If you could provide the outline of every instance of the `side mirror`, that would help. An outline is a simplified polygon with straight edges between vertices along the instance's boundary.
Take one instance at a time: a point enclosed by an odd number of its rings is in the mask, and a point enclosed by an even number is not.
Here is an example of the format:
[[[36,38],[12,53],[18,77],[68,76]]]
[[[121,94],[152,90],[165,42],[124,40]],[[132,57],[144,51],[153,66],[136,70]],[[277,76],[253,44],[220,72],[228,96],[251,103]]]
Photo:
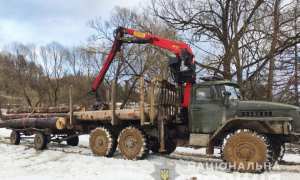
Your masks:
[[[229,97],[231,94],[232,93],[226,91],[224,92],[223,93],[224,97],[223,102],[223,106],[227,108],[229,107]]]

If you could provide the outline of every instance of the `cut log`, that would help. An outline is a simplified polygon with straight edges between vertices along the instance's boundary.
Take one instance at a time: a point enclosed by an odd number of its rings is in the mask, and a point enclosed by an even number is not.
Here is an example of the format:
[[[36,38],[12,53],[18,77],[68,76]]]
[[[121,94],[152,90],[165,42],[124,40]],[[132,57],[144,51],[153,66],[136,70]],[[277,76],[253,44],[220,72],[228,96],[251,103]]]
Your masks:
[[[78,112],[74,112],[74,116],[75,116],[77,120],[88,120],[86,121],[92,120],[90,121],[112,120],[112,110],[102,110],[100,111],[90,111]],[[140,115],[140,109],[138,108],[134,108],[136,109],[127,109],[115,110],[116,116],[118,118],[121,120],[139,120],[141,116]]]
[[[7,110],[7,114],[11,114],[26,113],[30,113],[35,109],[34,113],[68,113],[70,108],[68,107],[70,106],[60,106],[58,107],[39,107],[35,108],[31,107],[21,108],[9,109]],[[84,111],[85,109],[85,107],[81,106],[74,106],[73,109],[73,111]]]
[[[29,116],[30,114],[29,118],[38,118],[55,117],[67,117],[65,118],[69,117],[67,113],[34,113],[30,115],[31,114],[29,113],[25,113],[21,114],[3,114],[1,118],[3,120],[19,119],[28,117],[28,114]]]
[[[67,119],[63,117],[60,117],[56,122],[56,128],[60,130],[62,130],[66,128],[67,124]]]
[[[57,130],[61,130],[66,128],[67,124],[67,119],[62,117],[57,117],[53,118],[37,118],[19,119],[13,119],[8,121],[4,121],[4,123],[1,123],[0,127],[12,128],[16,129],[35,128],[41,129],[48,128]]]
[[[112,119],[112,110],[103,110],[99,111],[90,111],[74,112],[74,116],[75,116],[77,120],[82,121],[111,121]],[[115,112],[116,117],[120,120],[140,120],[141,118],[141,113],[140,108],[134,108],[132,109],[116,109]],[[149,119],[149,108],[145,108],[144,111],[145,117]],[[158,116],[158,111],[155,111],[154,118],[156,119]],[[168,116],[164,117],[170,120],[175,118],[171,116]]]

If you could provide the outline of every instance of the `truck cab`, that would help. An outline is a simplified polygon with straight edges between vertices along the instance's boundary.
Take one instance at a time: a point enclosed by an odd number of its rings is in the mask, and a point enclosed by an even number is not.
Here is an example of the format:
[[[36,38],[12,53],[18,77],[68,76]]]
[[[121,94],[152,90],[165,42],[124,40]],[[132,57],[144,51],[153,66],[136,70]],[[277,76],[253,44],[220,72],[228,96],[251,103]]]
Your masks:
[[[243,100],[239,90],[239,86],[235,83],[228,81],[221,80],[223,81],[208,81],[196,84],[194,84],[191,90],[191,95],[189,113],[189,128],[190,132],[195,133],[204,133],[213,134],[220,126],[220,124],[230,117],[235,117],[237,114],[237,105],[240,100]],[[229,99],[227,107],[224,106],[224,92],[229,92],[230,94]]]
[[[233,119],[237,120],[242,119],[252,119],[254,123],[256,120],[261,119],[261,121],[267,120],[272,123],[280,121],[280,119],[286,119],[290,118],[290,121],[288,129],[290,133],[296,132],[300,132],[300,108],[296,106],[280,103],[261,101],[254,101],[244,100],[241,95],[238,84],[230,81],[220,80],[214,80],[210,81],[207,81],[193,85],[191,89],[191,96],[189,110],[189,132],[194,133],[213,134],[219,129],[221,125]],[[262,132],[267,133],[280,134],[273,131],[267,130],[266,129]],[[244,122],[241,126],[247,129],[248,124],[244,126]],[[228,94],[227,100],[224,94]],[[250,127],[254,129],[258,127]]]

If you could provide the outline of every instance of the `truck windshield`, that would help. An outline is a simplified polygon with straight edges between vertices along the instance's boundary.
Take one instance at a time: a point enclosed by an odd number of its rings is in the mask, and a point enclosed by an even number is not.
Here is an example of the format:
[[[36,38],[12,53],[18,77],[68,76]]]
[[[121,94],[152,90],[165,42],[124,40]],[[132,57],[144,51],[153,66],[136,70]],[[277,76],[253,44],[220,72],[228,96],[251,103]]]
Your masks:
[[[238,88],[234,86],[226,85],[222,85],[221,88],[222,96],[223,94],[223,92],[226,91],[231,93],[231,96],[230,94],[229,99],[235,100],[239,99],[240,101],[242,98],[242,96],[241,96],[239,88]]]

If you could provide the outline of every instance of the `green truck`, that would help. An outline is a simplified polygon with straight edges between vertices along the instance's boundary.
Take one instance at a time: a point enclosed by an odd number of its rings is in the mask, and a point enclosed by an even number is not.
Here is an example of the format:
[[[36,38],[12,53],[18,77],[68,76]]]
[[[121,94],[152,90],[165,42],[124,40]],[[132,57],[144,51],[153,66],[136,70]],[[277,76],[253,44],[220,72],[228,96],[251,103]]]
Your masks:
[[[263,165],[262,170],[258,170],[258,166],[250,170],[250,172],[258,172],[267,168],[267,164],[274,164],[275,161],[280,161],[284,155],[285,149],[285,143],[299,143],[300,127],[300,112],[299,107],[286,104],[260,101],[250,101],[244,100],[240,94],[239,87],[236,83],[222,80],[212,80],[193,85],[191,92],[191,100],[189,110],[189,131],[190,133],[189,144],[195,146],[207,146],[207,154],[212,154],[214,145],[221,145],[221,151],[223,159],[228,163],[233,164],[243,162],[245,167],[249,167],[249,162],[254,162],[254,164]],[[239,171],[248,172],[244,168]]]
[[[230,169],[237,170],[241,172],[261,172],[271,167],[277,161],[281,160],[285,151],[285,143],[299,143],[300,133],[300,112],[299,107],[285,104],[259,101],[250,101],[244,100],[240,94],[239,87],[236,83],[215,78],[204,78],[204,82],[193,84],[190,90],[190,98],[189,107],[185,109],[178,107],[178,94],[177,87],[163,80],[158,79],[154,79],[150,85],[144,85],[143,77],[141,79],[140,90],[140,107],[135,109],[114,110],[114,107],[110,106],[111,110],[105,110],[78,112],[74,112],[74,119],[83,126],[88,126],[86,133],[90,132],[90,145],[93,152],[98,155],[103,156],[112,156],[117,146],[124,157],[130,159],[142,159],[146,157],[150,150],[155,153],[166,154],[171,154],[176,148],[176,146],[202,147],[206,147],[206,154],[214,154],[214,147],[219,146],[221,150],[222,157],[228,165]]]

